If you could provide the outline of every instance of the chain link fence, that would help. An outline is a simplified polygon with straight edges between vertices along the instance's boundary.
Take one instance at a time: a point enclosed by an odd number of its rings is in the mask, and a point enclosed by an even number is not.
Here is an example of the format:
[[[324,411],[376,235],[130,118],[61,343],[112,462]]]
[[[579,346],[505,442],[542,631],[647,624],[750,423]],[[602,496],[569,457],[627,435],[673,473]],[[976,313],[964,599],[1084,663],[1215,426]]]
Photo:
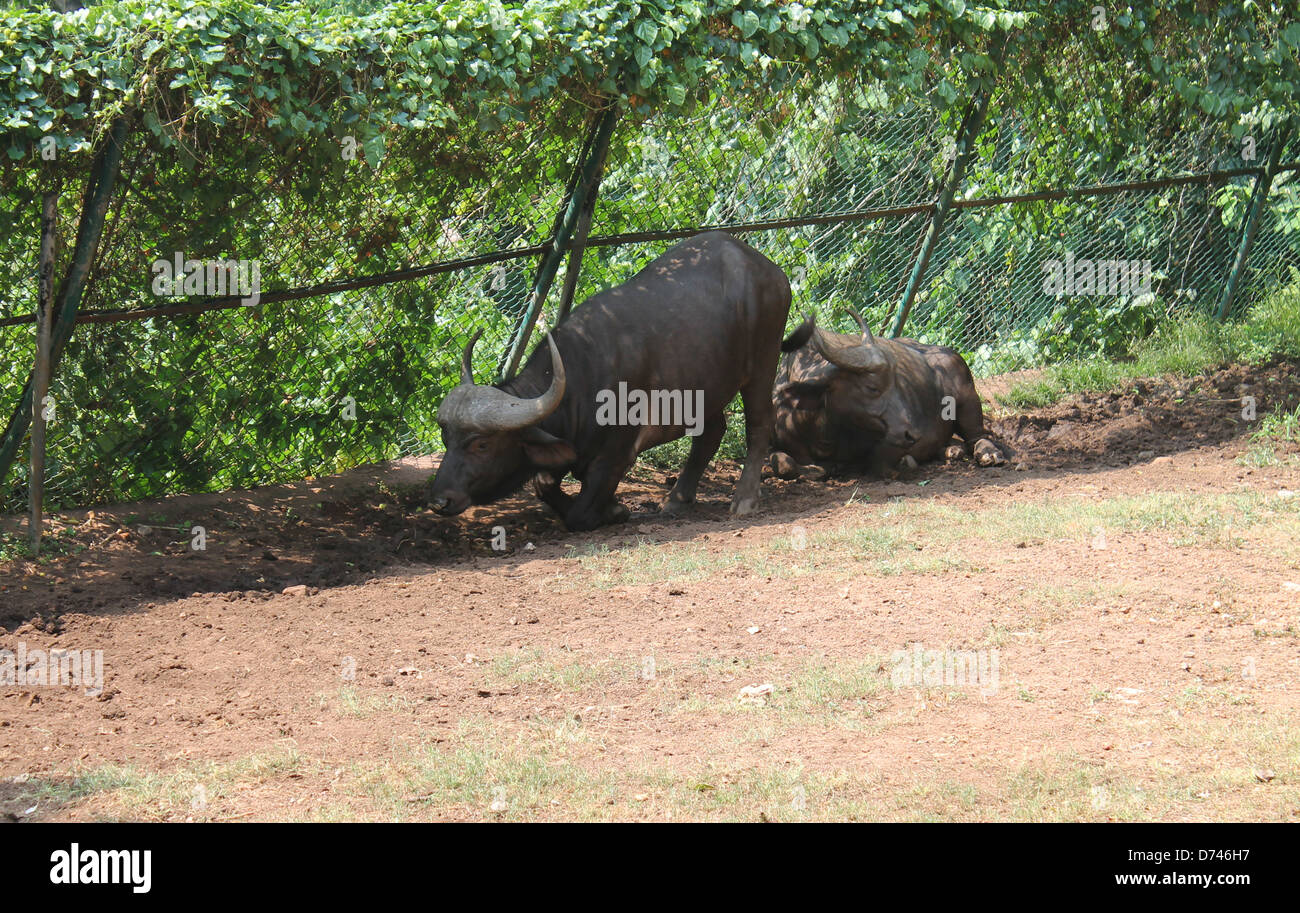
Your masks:
[[[378,170],[341,133],[335,165],[307,168],[291,153],[250,143],[239,166],[153,157],[142,144],[127,148],[78,323],[50,389],[56,411],[49,427],[47,505],[68,506],[263,485],[329,473],[359,464],[439,450],[436,406],[459,377],[459,354],[474,331],[485,331],[475,356],[483,382],[522,332],[539,265],[570,194],[596,112],[590,100],[555,96],[545,117],[488,131],[471,124],[436,132],[408,131],[393,139]],[[1141,143],[1071,138],[1045,146],[1032,140],[1054,109],[1001,108],[995,96],[907,319],[903,335],[954,345],[982,375],[1079,355],[1115,355],[1118,343],[1187,313],[1214,313],[1236,255],[1268,138],[1244,160],[1242,143],[1202,123],[1147,124]],[[615,126],[581,259],[574,303],[626,278],[677,240],[711,227],[731,230],[771,258],[790,275],[795,299],[791,328],[809,311],[823,325],[849,331],[848,305],[884,333],[896,316],[939,196],[959,153],[960,125],[917,100],[868,85],[803,78],[781,93],[707,98],[689,116],[624,118]],[[15,405],[32,366],[40,199],[33,181],[0,197],[0,404]],[[1300,211],[1294,145],[1282,157],[1234,307],[1240,309],[1295,278],[1300,264]],[[256,260],[261,299],[250,307],[229,294],[156,295],[157,261]],[[1068,258],[1150,264],[1150,286],[1125,292],[1057,294],[1045,283],[1052,264]],[[19,461],[0,492],[3,509],[20,510],[26,496],[26,470]],[[65,188],[59,228],[66,249],[76,232],[77,188]],[[1070,173],[1069,183],[1041,186],[1034,177]]]

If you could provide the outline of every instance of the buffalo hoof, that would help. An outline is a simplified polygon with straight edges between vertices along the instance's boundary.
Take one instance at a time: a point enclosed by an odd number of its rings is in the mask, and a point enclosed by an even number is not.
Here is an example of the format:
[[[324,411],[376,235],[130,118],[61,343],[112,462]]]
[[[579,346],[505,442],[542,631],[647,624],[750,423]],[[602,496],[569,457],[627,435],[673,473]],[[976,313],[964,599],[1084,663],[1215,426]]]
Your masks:
[[[629,510],[616,500],[602,507],[595,507],[583,512],[571,509],[566,513],[564,520],[566,528],[573,532],[581,532],[594,530],[605,525],[622,523],[627,521],[630,515]]]
[[[1005,456],[1001,450],[988,439],[979,439],[974,446],[974,453],[977,463],[982,467],[1001,465],[1006,462]]]
[[[732,501],[729,511],[733,516],[742,517],[751,514],[758,508],[758,498],[754,497],[740,498],[738,497]]]
[[[770,459],[770,463],[773,473],[780,478],[788,480],[794,478],[798,475],[799,468],[797,464],[788,454],[779,451],[772,454]]]
[[[909,454],[905,454],[898,462],[897,467],[900,472],[908,472],[917,469],[919,465],[915,458]]]
[[[670,495],[661,502],[660,509],[661,513],[672,516],[677,516],[688,512],[694,503],[676,498]]]
[[[799,476],[804,479],[815,482],[825,480],[829,474],[827,469],[820,465],[814,464],[810,464],[799,468]]]

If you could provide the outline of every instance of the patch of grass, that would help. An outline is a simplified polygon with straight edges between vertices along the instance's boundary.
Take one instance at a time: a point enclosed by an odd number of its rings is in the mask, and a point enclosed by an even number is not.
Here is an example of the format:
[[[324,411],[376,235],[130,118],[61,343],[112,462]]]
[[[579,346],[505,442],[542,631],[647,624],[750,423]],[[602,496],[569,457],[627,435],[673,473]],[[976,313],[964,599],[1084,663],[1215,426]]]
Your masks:
[[[1181,708],[1202,707],[1206,706],[1218,708],[1247,705],[1253,703],[1249,694],[1232,691],[1224,687],[1207,688],[1200,683],[1187,686],[1176,699]]]
[[[925,542],[927,550],[948,554],[962,542],[974,540],[1031,545],[1054,540],[1073,539],[1095,541],[1101,534],[1166,532],[1186,534],[1174,544],[1222,547],[1225,543],[1225,530],[1238,530],[1285,516],[1300,518],[1300,506],[1250,491],[1229,493],[1152,492],[1148,494],[1101,499],[1086,497],[1056,497],[986,509],[977,514],[923,500],[900,502],[882,514],[896,530],[905,531],[908,541]]]
[[[306,763],[296,749],[289,747],[256,754],[231,762],[206,761],[187,764],[167,772],[144,771],[133,765],[105,765],[88,769],[74,769],[67,778],[32,781],[33,799],[67,805],[94,796],[113,813],[130,818],[217,817],[235,796],[255,784],[280,777],[298,774]]]
[[[495,720],[465,719],[447,741],[412,749],[407,757],[360,771],[353,784],[361,801],[373,803],[359,817],[502,820],[709,820],[713,821],[804,820],[1001,820],[1038,821],[1285,818],[1295,806],[1300,775],[1300,731],[1280,712],[1244,725],[1240,718],[1132,720],[1123,724],[1131,733],[1119,747],[1150,741],[1156,728],[1162,740],[1152,759],[1126,770],[1109,760],[1082,757],[1072,752],[1050,753],[975,784],[947,779],[944,766],[917,769],[909,783],[883,782],[874,774],[843,770],[807,771],[799,760],[778,766],[719,760],[674,770],[654,760],[606,759],[598,742],[576,718],[540,722],[513,730]],[[788,722],[778,718],[759,733],[768,741],[788,732]],[[825,680],[814,668],[808,671],[814,681]],[[831,676],[847,683],[854,677]]]
[[[1099,533],[1183,533],[1171,543],[1182,546],[1237,547],[1241,542],[1229,532],[1274,519],[1280,514],[1300,514],[1295,508],[1256,492],[1194,494],[1187,492],[1152,492],[1147,494],[1097,500],[1084,497],[1047,500],[990,511],[986,522],[980,524],[985,537],[997,541],[1016,539],[1023,541],[1071,538],[1096,540]]]
[[[646,775],[645,792],[651,812],[661,817],[733,821],[795,821],[808,819],[832,790],[827,778],[807,775],[797,766],[785,769],[740,770],[720,769],[703,769],[685,776]]]
[[[75,769],[67,778],[30,781],[31,797],[38,800],[45,800],[60,804],[65,804],[100,793],[136,788],[144,781],[145,776],[134,767],[110,764],[88,769]]]
[[[995,816],[1002,820],[1039,821],[1072,821],[1114,818],[1121,820],[1143,820],[1149,816],[1145,813],[1143,789],[1127,777],[1073,755],[1051,756],[1023,766],[1008,778],[1001,792],[1003,812]]]
[[[871,795],[877,784],[875,777],[865,777],[844,771],[822,772],[806,771],[797,763],[791,766],[736,769],[721,765],[710,765],[691,774],[674,776],[645,776],[645,812],[656,818],[719,821],[863,821],[892,817],[891,811]]]
[[[733,554],[709,553],[702,545],[690,542],[674,543],[659,543],[652,539],[638,537],[634,545],[612,549],[605,544],[570,550],[565,557],[577,559],[583,571],[583,580],[586,585],[601,589],[622,585],[643,585],[655,583],[675,583],[703,579],[715,572],[739,564],[740,556]]]
[[[24,533],[0,532],[0,563],[6,563],[31,557],[30,546],[28,536]]]
[[[1002,405],[1019,409],[1034,409],[1051,405],[1068,395],[1086,392],[1113,392],[1140,378],[1167,376],[1191,377],[1235,361],[1255,365],[1276,356],[1300,357],[1300,280],[1260,302],[1239,320],[1222,323],[1202,314],[1163,324],[1152,335],[1134,344],[1127,359],[1111,361],[1097,359],[1068,361],[1049,367],[1042,378],[1015,386],[997,399]]]
[[[1235,350],[1221,324],[1200,316],[1166,325],[1135,346],[1130,358],[1122,361],[1091,360],[1071,360],[1049,367],[1042,378],[1016,386],[998,399],[1001,404],[1015,408],[1039,408],[1051,405],[1068,395],[1086,392],[1109,392],[1119,390],[1132,381],[1142,378],[1169,376],[1193,376],[1233,360]]]
[[[633,677],[640,673],[640,666],[631,662],[622,662],[611,659],[596,665],[583,663],[565,654],[565,658],[558,658],[539,648],[529,648],[495,657],[487,667],[489,679],[495,684],[522,685],[543,684],[562,691],[579,692],[591,687],[601,687]]]
[[[1004,393],[995,396],[997,404],[1016,410],[1034,410],[1052,405],[1068,394],[1068,390],[1064,382],[1058,379],[1053,372],[1048,375],[1031,381],[1019,383]]]
[[[1285,465],[1294,466],[1300,463],[1300,456],[1292,453],[1284,459],[1278,455],[1279,445],[1300,443],[1300,404],[1290,410],[1278,409],[1264,416],[1259,426],[1250,436],[1253,445],[1237,462],[1256,467]]]
[[[703,673],[708,680],[714,680],[723,676],[734,674],[738,669],[748,671],[754,669],[757,664],[769,662],[774,658],[772,654],[756,654],[751,653],[728,657],[701,657],[697,659],[695,666],[698,671]]]
[[[1292,267],[1292,283],[1287,287],[1267,297],[1257,304],[1240,320],[1227,325],[1236,355],[1247,362],[1256,363],[1264,361],[1273,356],[1300,358],[1300,271]]]
[[[1095,610],[1105,607],[1124,608],[1139,600],[1149,600],[1152,594],[1136,594],[1130,585],[1086,583],[1054,583],[1032,584],[1025,587],[1021,599],[1022,608],[1018,615],[1018,634],[1025,633],[1041,635],[1050,627],[1071,617],[1081,610]],[[1005,640],[1008,632],[1002,631],[1001,639]]]
[[[826,712],[837,714],[846,711],[870,715],[872,711],[868,701],[891,689],[888,668],[879,658],[846,662],[810,661],[793,677],[789,691],[785,696],[792,706],[808,712]]]
[[[981,645],[991,648],[1000,648],[1006,644],[1012,633],[1008,627],[990,622]]]
[[[1278,456],[1276,447],[1264,444],[1255,444],[1237,459],[1237,464],[1255,468],[1273,467],[1284,465],[1295,465],[1300,464],[1300,460],[1293,456],[1284,461]]]
[[[761,577],[788,578],[814,574],[833,579],[858,578],[865,570],[884,577],[905,573],[936,573],[971,570],[971,565],[956,554],[927,550],[921,539],[902,529],[857,525],[838,530],[820,531],[811,536],[775,535],[767,543],[732,552],[710,551],[704,544],[692,542],[659,542],[639,538],[634,546],[612,549],[604,545],[571,551],[566,557],[577,558],[583,569],[582,586],[602,589],[613,587],[689,582],[708,578],[721,572],[740,569]]]
[[[708,713],[748,719],[752,725],[748,741],[772,741],[791,727],[864,731],[874,727],[874,718],[891,696],[902,688],[920,693],[923,700],[945,702],[960,701],[979,691],[979,685],[893,684],[893,661],[879,658],[818,658],[806,660],[797,670],[760,668],[743,677],[731,676],[724,680],[729,687],[719,695],[685,690],[685,683],[674,683],[664,690],[666,699],[660,706],[660,712],[675,715]],[[766,703],[740,703],[737,692],[747,683],[771,682],[775,689]],[[943,666],[926,666],[926,676],[935,670],[942,679]],[[718,667],[727,671],[735,667],[723,664]]]
[[[1300,405],[1289,411],[1279,410],[1271,412],[1264,417],[1259,427],[1252,435],[1252,440],[1271,442],[1284,442],[1293,443],[1300,442]]]
[[[83,552],[88,548],[84,541],[79,540],[77,527],[71,525],[61,526],[54,525],[47,528],[42,538],[39,559],[39,563],[45,563],[53,558]],[[31,558],[32,554],[27,532],[0,532],[0,564]]]
[[[1293,625],[1287,625],[1283,628],[1273,629],[1255,628],[1252,633],[1255,638],[1284,638],[1300,636],[1300,631]]]
[[[405,758],[362,771],[354,783],[360,797],[384,817],[523,821],[536,820],[643,820],[746,821],[865,820],[918,817],[935,820],[974,816],[979,810],[974,786],[948,783],[924,786],[904,797],[871,795],[879,790],[876,779],[842,771],[808,772],[799,764],[740,766],[711,762],[677,772],[649,762],[612,765],[592,763],[598,754],[572,758],[564,740],[542,730],[509,731],[493,721],[464,720],[449,742],[415,749]]]
[[[363,690],[354,685],[346,685],[341,687],[336,695],[332,697],[323,694],[318,697],[319,705],[322,709],[330,707],[343,716],[358,719],[369,718],[379,713],[409,711],[414,705],[413,699],[399,692],[381,693]]]
[[[849,524],[842,527],[819,531],[806,539],[806,547],[792,550],[783,538],[773,542],[773,551],[788,551],[786,565],[777,575],[784,576],[800,573],[835,573],[837,565],[843,575],[859,577],[865,564],[868,570],[880,576],[893,576],[905,573],[935,573],[970,569],[970,565],[954,553],[929,548],[928,529],[926,523],[885,508],[884,516],[890,518],[888,523]]]
[[[362,820],[355,809],[343,803],[330,803],[313,808],[308,817],[311,822],[318,823],[352,823]]]
[[[784,531],[763,543],[752,544],[731,552],[710,552],[704,544],[639,540],[631,547],[612,549],[605,546],[570,552],[583,566],[580,586],[602,589],[620,585],[646,585],[692,581],[739,568],[764,577],[784,578],[815,574],[822,580],[859,580],[863,577],[979,571],[966,549],[979,544],[1027,546],[1062,540],[1094,542],[1122,533],[1166,533],[1175,547],[1235,549],[1246,544],[1241,532],[1263,523],[1282,532],[1294,526],[1300,533],[1300,500],[1285,501],[1249,491],[1226,493],[1159,492],[1100,500],[1082,493],[1075,497],[1055,497],[974,511],[923,499],[897,499],[884,505],[862,502],[849,522],[796,535]]]
[[[1068,394],[1094,390],[1108,390],[1118,388],[1125,380],[1143,375],[1126,371],[1127,365],[1118,362],[1100,361],[1071,361],[1050,367],[1043,377],[1016,386],[998,398],[999,403],[1010,407],[1024,409],[1040,408],[1051,405]]]
[[[589,820],[610,817],[606,799],[618,794],[618,776],[612,771],[593,772],[565,757],[570,739],[536,729],[508,732],[493,722],[463,717],[448,744],[436,743],[413,750],[407,757],[387,762],[361,774],[356,787],[390,819],[428,816],[493,820],[529,820],[559,817]]]
[[[1258,707],[1227,713],[1212,705],[1207,713],[1184,712],[1180,717],[1163,719],[1157,727],[1167,746],[1150,765],[1155,778],[1142,798],[1146,818],[1193,817],[1202,820],[1293,821],[1300,804],[1300,733],[1290,708],[1262,709]],[[1152,738],[1152,721],[1130,721],[1135,738]]]

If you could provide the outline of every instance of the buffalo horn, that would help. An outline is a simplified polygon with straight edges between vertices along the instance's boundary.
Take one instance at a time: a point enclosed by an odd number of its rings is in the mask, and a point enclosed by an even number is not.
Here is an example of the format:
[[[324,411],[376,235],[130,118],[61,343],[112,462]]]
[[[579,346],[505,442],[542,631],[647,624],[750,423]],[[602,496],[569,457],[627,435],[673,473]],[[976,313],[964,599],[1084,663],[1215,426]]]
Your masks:
[[[551,384],[545,393],[535,398],[520,398],[493,386],[481,386],[473,384],[470,363],[473,345],[479,336],[477,332],[467,345],[462,362],[462,382],[447,395],[439,409],[439,420],[445,424],[470,431],[491,432],[518,430],[541,422],[559,406],[565,392],[566,376],[562,360],[552,337],[548,333],[547,340],[550,350],[553,373]]]
[[[858,325],[862,332],[862,343],[873,343],[874,337],[865,321],[857,310],[850,306],[846,306],[846,310],[853,318]]]

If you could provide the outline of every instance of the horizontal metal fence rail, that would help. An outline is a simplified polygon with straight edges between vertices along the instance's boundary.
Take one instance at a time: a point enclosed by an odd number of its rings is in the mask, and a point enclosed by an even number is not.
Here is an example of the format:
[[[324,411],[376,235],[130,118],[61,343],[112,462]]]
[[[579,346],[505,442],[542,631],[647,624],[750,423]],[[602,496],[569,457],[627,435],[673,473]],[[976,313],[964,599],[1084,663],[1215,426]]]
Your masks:
[[[590,236],[584,244],[593,248],[682,240],[703,232],[724,231],[740,234],[781,229],[874,220],[930,212],[934,203],[918,203],[910,205],[794,218],[685,227],[677,229]],[[319,296],[406,281],[480,266],[540,256],[547,250],[547,244],[526,247],[412,267],[374,275],[267,293],[260,297],[260,303],[273,303]],[[1154,180],[1046,190],[1033,193],[954,200],[955,209],[973,209],[1019,203],[1081,198],[1136,191],[1145,191],[1196,184],[1210,184],[1240,177],[1263,175],[1263,168],[1240,168]],[[166,306],[82,311],[76,316],[75,324],[102,324],[133,320],[190,316],[207,312],[247,307],[239,296],[225,296]],[[0,319],[0,328],[37,323],[35,313]],[[1288,173],[1300,170],[1300,162],[1278,167],[1277,173]]]

